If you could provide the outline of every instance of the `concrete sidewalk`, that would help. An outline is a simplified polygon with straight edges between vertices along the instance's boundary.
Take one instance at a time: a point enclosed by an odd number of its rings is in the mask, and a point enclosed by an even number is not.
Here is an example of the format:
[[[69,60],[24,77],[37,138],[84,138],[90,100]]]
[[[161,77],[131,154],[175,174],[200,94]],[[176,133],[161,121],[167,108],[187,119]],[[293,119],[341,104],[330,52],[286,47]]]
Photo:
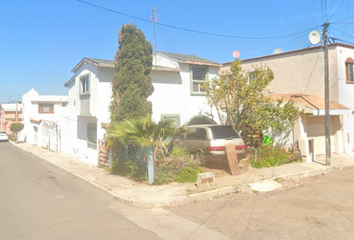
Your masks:
[[[237,176],[233,176],[226,174],[216,174],[216,184],[212,186],[206,185],[198,188],[192,183],[183,184],[179,183],[175,183],[159,186],[151,186],[146,183],[137,183],[127,178],[111,174],[106,170],[84,163],[79,159],[70,155],[54,152],[26,143],[14,144],[24,150],[67,171],[101,189],[111,194],[118,200],[136,207],[149,208],[185,204],[196,201],[199,201],[235,192],[270,191],[280,187],[279,181],[273,181],[279,179],[292,180],[296,180],[306,177],[328,173],[334,170],[354,167],[354,156],[350,156],[345,154],[333,154],[331,160],[331,165],[329,167],[319,163],[293,163],[280,166],[260,169],[248,168],[244,167],[241,175]],[[319,162],[324,162],[324,156],[317,158]]]

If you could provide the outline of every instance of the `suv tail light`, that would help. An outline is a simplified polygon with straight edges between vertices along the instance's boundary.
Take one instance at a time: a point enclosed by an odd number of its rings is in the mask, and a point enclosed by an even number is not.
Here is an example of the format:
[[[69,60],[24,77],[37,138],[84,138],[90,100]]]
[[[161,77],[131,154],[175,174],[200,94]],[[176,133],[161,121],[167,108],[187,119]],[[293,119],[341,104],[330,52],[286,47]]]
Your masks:
[[[207,147],[207,151],[224,151],[225,149],[225,147],[221,146],[217,146],[215,147]]]
[[[237,146],[236,147],[235,146],[236,150],[241,150],[246,149],[247,145],[247,144],[243,145]]]

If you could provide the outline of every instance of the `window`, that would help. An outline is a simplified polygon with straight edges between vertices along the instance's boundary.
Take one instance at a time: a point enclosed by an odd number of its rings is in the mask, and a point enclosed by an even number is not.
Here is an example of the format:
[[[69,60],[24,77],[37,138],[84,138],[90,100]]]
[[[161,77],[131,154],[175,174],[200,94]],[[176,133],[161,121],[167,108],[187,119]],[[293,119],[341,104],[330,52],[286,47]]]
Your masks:
[[[207,138],[207,134],[205,129],[201,128],[197,128],[196,131],[196,138],[199,139],[205,139]]]
[[[236,130],[231,126],[227,126],[217,125],[219,126],[214,126],[210,127],[211,131],[212,131],[213,139],[227,139],[240,138],[240,136]]]
[[[163,121],[167,119],[170,119],[175,121],[175,122],[174,126],[176,127],[180,127],[181,126],[180,123],[180,115],[178,114],[162,114],[161,116],[161,120]]]
[[[354,85],[354,74],[353,70],[354,60],[352,58],[348,58],[345,63],[346,71],[346,82],[349,83],[353,83]]]
[[[208,69],[207,67],[199,66],[192,66],[191,69],[191,93],[194,94],[205,94],[206,91],[203,85],[207,80],[208,76]]]
[[[81,77],[80,78],[80,95],[85,95],[90,93],[90,77],[88,73],[87,75],[85,75]]]
[[[187,133],[186,138],[187,139],[195,139],[196,137],[196,128],[189,128],[190,132]]]
[[[63,107],[67,107],[67,102],[62,102],[61,105]]]
[[[87,127],[87,139],[88,145],[91,145],[96,146],[97,144],[97,125],[95,124],[88,124]]]
[[[257,76],[256,72],[250,72],[249,75],[249,83],[253,82],[251,81],[256,81],[257,80]]]
[[[39,104],[39,110],[38,108],[39,113],[54,113],[54,104],[49,104],[50,103],[46,104]]]
[[[187,134],[186,138],[189,139],[194,139],[192,140],[201,139],[207,139],[207,134],[206,129],[202,128],[190,128],[188,129],[192,131],[188,133]]]

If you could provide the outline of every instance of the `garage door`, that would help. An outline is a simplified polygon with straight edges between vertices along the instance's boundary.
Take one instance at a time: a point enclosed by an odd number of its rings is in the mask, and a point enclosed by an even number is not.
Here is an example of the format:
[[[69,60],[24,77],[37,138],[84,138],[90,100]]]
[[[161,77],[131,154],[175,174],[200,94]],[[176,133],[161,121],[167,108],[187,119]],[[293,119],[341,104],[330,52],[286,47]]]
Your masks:
[[[315,155],[322,155],[326,153],[325,142],[325,117],[323,116],[313,116],[311,117],[307,117],[307,124],[308,138],[313,138],[314,140],[314,148]],[[331,152],[335,152],[335,140],[333,126],[333,116],[332,116],[330,121],[331,121],[330,131],[331,147]]]

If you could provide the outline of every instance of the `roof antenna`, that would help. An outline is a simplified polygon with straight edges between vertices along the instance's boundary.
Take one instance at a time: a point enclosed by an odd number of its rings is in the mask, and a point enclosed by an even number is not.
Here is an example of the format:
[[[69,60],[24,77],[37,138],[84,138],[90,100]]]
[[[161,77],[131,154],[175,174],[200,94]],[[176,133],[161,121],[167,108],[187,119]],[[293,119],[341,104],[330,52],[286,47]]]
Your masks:
[[[155,65],[157,65],[157,61],[156,52],[157,51],[156,44],[156,37],[155,26],[155,22],[159,21],[158,20],[157,17],[158,19],[157,7],[153,7],[155,8],[152,8],[152,12],[151,19],[153,23],[154,39],[155,56]]]

